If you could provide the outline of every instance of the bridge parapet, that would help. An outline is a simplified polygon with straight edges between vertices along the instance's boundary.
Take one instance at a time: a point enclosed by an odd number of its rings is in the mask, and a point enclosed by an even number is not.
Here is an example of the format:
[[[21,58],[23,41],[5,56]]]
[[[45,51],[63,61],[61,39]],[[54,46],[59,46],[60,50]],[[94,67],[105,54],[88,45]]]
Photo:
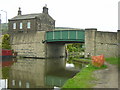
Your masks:
[[[52,42],[66,42],[64,43],[71,42],[84,42],[85,40],[85,31],[83,30],[58,30],[56,31],[47,31],[46,34],[45,39],[47,43]]]

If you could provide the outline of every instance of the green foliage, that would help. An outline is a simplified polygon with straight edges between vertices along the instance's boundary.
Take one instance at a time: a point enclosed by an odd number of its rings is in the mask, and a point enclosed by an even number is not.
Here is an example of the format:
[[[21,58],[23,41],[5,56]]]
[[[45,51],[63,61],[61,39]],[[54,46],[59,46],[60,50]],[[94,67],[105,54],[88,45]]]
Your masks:
[[[0,48],[1,50],[2,46],[0,43]]]
[[[68,44],[67,47],[68,51],[71,52],[77,52],[84,51],[84,48],[82,43],[74,43],[72,44]]]
[[[105,59],[108,63],[113,64],[118,66],[118,70],[120,70],[120,57],[115,57],[117,58],[111,57],[113,58],[107,58]]]
[[[117,58],[111,57],[113,58],[106,58],[105,60],[111,64],[118,64],[118,60],[120,60],[120,58],[115,57]]]
[[[94,86],[94,84],[90,83],[90,81],[95,80],[96,80],[96,78],[92,76],[93,72],[93,71],[101,69],[104,69],[108,67],[105,65],[103,65],[103,66],[99,68],[100,67],[95,67],[90,64],[89,63],[88,67],[83,68],[78,74],[71,79],[70,79],[64,84],[63,88],[90,88]]]
[[[10,40],[10,36],[7,34],[5,34],[2,39],[2,49],[11,49]]]
[[[9,73],[10,67],[3,67],[2,69],[2,73],[3,79],[7,79],[9,75]]]

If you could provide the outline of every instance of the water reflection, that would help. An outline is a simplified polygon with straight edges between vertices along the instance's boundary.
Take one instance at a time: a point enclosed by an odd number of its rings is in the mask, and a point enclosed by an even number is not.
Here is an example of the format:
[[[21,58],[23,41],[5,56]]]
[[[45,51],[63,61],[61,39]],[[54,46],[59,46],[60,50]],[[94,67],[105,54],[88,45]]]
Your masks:
[[[15,61],[16,63],[16,58],[6,57],[2,57],[2,60],[0,60],[0,66],[5,67],[10,67]]]
[[[18,59],[17,62],[12,65],[9,75],[8,82],[9,80],[8,85],[9,83],[8,87],[11,88],[50,88],[59,87],[63,86],[63,85],[66,81],[67,80],[72,77],[78,72],[79,72],[82,65],[81,64],[69,63],[66,62],[65,58],[53,59],[29,59],[25,58],[27,59]]]

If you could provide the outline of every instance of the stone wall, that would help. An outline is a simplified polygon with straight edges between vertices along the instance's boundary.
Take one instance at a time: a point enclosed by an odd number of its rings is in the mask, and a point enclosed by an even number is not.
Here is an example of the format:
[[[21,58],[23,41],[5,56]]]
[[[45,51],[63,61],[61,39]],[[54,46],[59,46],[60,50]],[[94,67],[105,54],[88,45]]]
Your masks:
[[[24,19],[26,20],[22,19],[24,20],[9,20],[8,29],[9,27],[9,31],[10,35],[12,33],[17,33],[22,31],[23,32],[28,32],[37,30],[36,27],[37,26],[36,23],[36,19]],[[27,28],[27,22],[30,22],[30,28]],[[13,29],[13,23],[16,23],[16,29]],[[22,23],[22,29],[20,29],[20,23]]]
[[[120,31],[119,29],[117,34],[118,42],[118,57],[120,57]]]
[[[106,58],[107,57],[117,57],[118,55],[118,45],[117,32],[105,32],[97,31],[97,29],[86,29],[85,32],[85,49],[86,47],[85,53],[85,57],[88,57],[88,53],[89,54],[91,55],[89,56],[98,55],[104,54]]]
[[[40,17],[38,19],[37,17],[36,25],[38,26],[35,28],[39,31],[49,31],[54,30],[55,26],[55,20],[53,20],[53,19],[50,15],[42,13]]]
[[[101,32],[97,31],[96,36],[96,43],[95,41],[96,45],[96,55],[99,55],[104,54],[106,58],[107,57],[117,57],[117,46],[118,48],[117,43],[117,33],[115,32]]]
[[[18,56],[27,57],[33,57],[44,58],[61,57],[65,56],[65,44],[61,43],[43,43],[44,40],[45,42],[45,31],[36,31],[36,32],[20,33],[13,34],[13,36],[11,36],[11,40],[12,48],[14,51],[18,53]]]
[[[22,33],[17,33],[12,36],[11,37],[12,50],[13,48],[15,52],[18,52],[18,56],[29,57],[39,57],[44,58],[46,54],[45,53],[45,44],[41,42],[44,41],[45,37],[44,39],[45,35],[45,31],[38,31],[36,32]]]

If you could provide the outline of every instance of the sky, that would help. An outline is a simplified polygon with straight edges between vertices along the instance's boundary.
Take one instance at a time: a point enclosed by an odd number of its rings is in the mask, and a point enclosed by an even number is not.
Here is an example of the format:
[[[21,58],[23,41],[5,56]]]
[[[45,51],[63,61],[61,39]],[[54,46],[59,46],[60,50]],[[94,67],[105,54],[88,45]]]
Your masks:
[[[17,15],[18,9],[20,6],[23,14],[40,13],[42,13],[42,9],[45,4],[47,4],[47,6],[49,9],[49,15],[56,21],[55,26],[58,27],[68,27],[85,29],[86,28],[97,28],[98,31],[109,31],[116,32],[118,29],[118,3],[120,0],[0,0],[0,10],[5,10],[3,11],[0,11],[2,23],[5,23],[6,21],[6,13],[4,11],[6,11],[7,13],[7,18],[10,19]]]

